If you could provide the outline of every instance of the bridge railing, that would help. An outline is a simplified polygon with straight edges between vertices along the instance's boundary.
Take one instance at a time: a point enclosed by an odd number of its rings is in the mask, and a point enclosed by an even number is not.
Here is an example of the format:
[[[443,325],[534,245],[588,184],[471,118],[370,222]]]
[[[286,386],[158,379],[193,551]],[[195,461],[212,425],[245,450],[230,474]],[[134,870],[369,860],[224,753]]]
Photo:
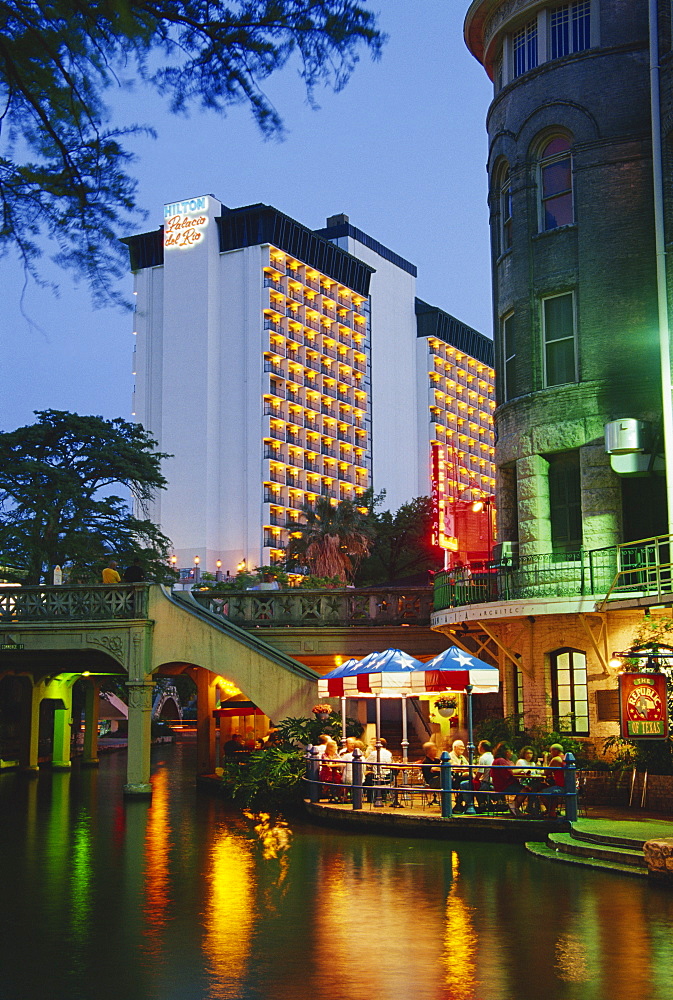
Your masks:
[[[429,625],[434,592],[428,587],[401,588],[322,590],[237,591],[218,595],[194,590],[191,595],[205,608],[242,627],[307,626],[344,626]]]
[[[12,587],[0,587],[0,625],[57,621],[83,621],[148,618],[148,584],[141,583],[113,586],[103,585]]]

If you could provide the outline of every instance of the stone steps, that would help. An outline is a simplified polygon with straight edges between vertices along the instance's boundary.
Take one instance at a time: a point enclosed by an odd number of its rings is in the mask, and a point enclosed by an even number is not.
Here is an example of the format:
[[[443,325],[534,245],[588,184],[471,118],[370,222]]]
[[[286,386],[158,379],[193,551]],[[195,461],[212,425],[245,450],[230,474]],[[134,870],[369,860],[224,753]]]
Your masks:
[[[647,877],[647,868],[641,868],[615,860],[608,861],[597,858],[562,853],[546,844],[532,842],[525,845],[527,850],[534,855],[551,861],[577,865],[591,868],[595,870],[601,870],[639,877]]]
[[[537,856],[560,862],[571,863],[636,875],[647,875],[647,865],[644,857],[642,840],[600,834],[573,828],[570,833],[549,832],[545,843],[526,843],[526,849]]]

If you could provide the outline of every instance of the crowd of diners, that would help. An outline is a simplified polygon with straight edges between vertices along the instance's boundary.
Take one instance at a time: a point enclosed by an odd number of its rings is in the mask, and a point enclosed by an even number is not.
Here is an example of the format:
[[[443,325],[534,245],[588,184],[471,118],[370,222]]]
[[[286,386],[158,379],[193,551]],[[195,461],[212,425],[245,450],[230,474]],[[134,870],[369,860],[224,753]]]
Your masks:
[[[512,816],[523,817],[522,807],[528,802],[528,814],[545,815],[551,819],[556,819],[559,799],[565,790],[565,754],[562,746],[555,742],[539,757],[532,746],[523,746],[515,762],[513,749],[505,742],[499,742],[492,750],[490,742],[482,739],[477,748],[478,755],[472,766],[472,776],[464,742],[458,738],[452,742],[449,758],[453,799],[453,813],[461,813],[474,805],[477,812],[487,812],[494,798],[504,799]],[[322,795],[329,802],[343,802],[353,781],[353,753],[358,748],[364,763],[364,785],[370,802],[377,783],[390,784],[394,779],[389,766],[394,759],[384,739],[372,739],[368,747],[359,739],[348,737],[340,750],[335,740],[325,734],[319,737],[317,748],[320,760],[319,777]],[[425,788],[433,794],[429,804],[439,802],[438,794],[441,786],[441,767],[440,748],[430,740],[423,745],[424,758],[406,765],[416,769]]]

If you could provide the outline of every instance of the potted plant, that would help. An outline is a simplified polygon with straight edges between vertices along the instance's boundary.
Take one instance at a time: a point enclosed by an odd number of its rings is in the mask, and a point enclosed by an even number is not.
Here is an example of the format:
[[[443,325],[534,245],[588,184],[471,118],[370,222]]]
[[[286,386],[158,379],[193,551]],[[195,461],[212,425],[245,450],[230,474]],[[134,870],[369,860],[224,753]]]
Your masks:
[[[315,704],[312,710],[318,720],[326,721],[333,708],[328,704]]]
[[[435,708],[440,716],[447,718],[452,717],[455,713],[457,706],[456,698],[452,696],[440,696],[435,701]]]

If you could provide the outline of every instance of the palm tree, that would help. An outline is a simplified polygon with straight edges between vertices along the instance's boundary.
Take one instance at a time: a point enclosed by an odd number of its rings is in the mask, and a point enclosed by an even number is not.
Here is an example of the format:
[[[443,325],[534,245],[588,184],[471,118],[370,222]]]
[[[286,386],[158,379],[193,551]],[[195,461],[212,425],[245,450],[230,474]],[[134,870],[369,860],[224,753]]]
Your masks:
[[[352,580],[362,558],[368,555],[375,538],[375,526],[370,510],[356,505],[353,501],[343,500],[334,507],[326,497],[318,497],[314,505],[303,505],[300,511],[305,519],[304,523],[290,522],[285,527],[290,531],[289,556],[305,563],[315,576],[337,577],[344,582]]]

